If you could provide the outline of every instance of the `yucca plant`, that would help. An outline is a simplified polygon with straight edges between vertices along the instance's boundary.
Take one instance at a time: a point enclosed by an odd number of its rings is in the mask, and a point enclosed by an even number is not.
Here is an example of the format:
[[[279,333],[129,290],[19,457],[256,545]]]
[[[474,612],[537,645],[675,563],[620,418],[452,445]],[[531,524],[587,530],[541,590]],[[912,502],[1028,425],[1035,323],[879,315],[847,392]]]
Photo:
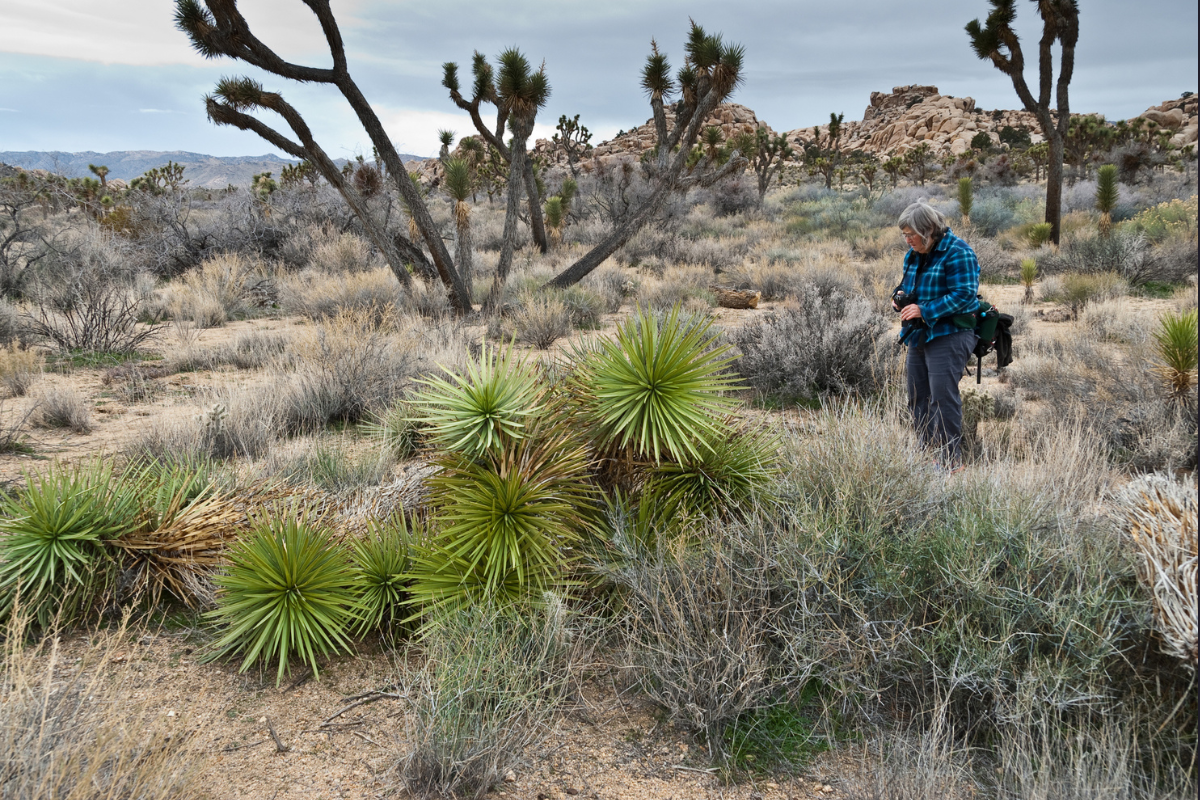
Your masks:
[[[237,510],[218,503],[212,465],[205,458],[180,462],[151,460],[136,463],[127,470],[124,479],[136,495],[139,507],[137,523],[112,541],[112,545],[124,553],[123,599],[138,603],[147,598],[152,605],[157,605],[165,590],[187,606],[198,607],[210,602],[212,593],[209,579],[221,561],[227,542],[236,530]]]
[[[1101,236],[1106,238],[1110,235],[1112,227],[1112,212],[1115,208],[1118,200],[1118,188],[1117,184],[1118,172],[1117,167],[1111,164],[1107,164],[1100,167],[1097,173],[1096,208],[1101,214],[1099,228]]]
[[[139,517],[137,499],[126,484],[114,480],[112,468],[98,461],[88,466],[53,465],[42,475],[27,474],[25,487],[0,498],[0,617],[7,618],[17,602],[44,627],[58,614],[63,622],[74,622],[107,586],[115,571],[115,559],[105,545],[136,525]]]
[[[550,230],[551,240],[555,245],[561,242],[562,230],[565,220],[565,203],[560,195],[548,197],[544,205],[544,212],[546,223]]]
[[[1168,313],[1160,318],[1159,329],[1153,334],[1161,364],[1160,369],[1172,399],[1190,408],[1192,402],[1193,388],[1196,382],[1198,334],[1196,308],[1184,314]]]
[[[1027,237],[1030,245],[1035,248],[1040,247],[1050,242],[1052,233],[1052,225],[1048,221],[1030,226]]]
[[[1025,288],[1025,291],[1022,302],[1027,304],[1033,301],[1033,288],[1038,276],[1038,267],[1035,259],[1028,258],[1022,260],[1020,266],[1020,279]]]
[[[568,583],[575,544],[594,518],[594,492],[588,480],[586,447],[564,430],[544,422],[522,439],[506,439],[502,448],[475,459],[450,450],[438,461],[443,470],[430,481],[433,536],[424,544],[414,549],[410,603],[419,608],[458,607],[483,600],[504,605],[538,601],[545,591],[561,591]]]
[[[749,503],[767,501],[767,493],[775,471],[773,466],[777,459],[778,442],[764,430],[747,426],[737,427],[727,420],[728,433],[710,442],[697,457],[688,457],[679,462],[664,462],[653,471],[642,494],[641,503],[653,510],[655,518],[664,521],[678,521],[691,517],[725,518],[745,510]]]
[[[521,438],[525,425],[540,409],[536,371],[516,353],[512,345],[498,352],[489,350],[485,343],[479,359],[468,362],[465,376],[446,370],[449,379],[435,377],[423,382],[426,388],[412,400],[416,413],[414,419],[428,426],[430,442],[443,449],[461,452],[471,458],[477,458],[488,452],[501,450],[507,440]]]
[[[722,392],[737,387],[737,381],[724,369],[732,360],[727,346],[716,344],[718,335],[710,333],[712,321],[681,317],[678,305],[662,319],[643,308],[619,325],[616,338],[600,344],[592,353],[583,355],[576,387],[599,434],[601,446],[633,451],[636,457],[658,463],[665,459],[677,462],[700,457],[710,441],[723,436],[722,419],[735,403]]]
[[[973,204],[973,182],[972,178],[968,176],[959,179],[957,187],[957,196],[963,227],[970,225],[970,216]]]
[[[217,608],[205,616],[225,628],[206,658],[211,659],[234,654],[245,655],[239,670],[244,672],[252,665],[278,659],[277,686],[290,669],[290,659],[297,657],[319,675],[317,656],[350,650],[346,631],[357,619],[353,570],[344,551],[333,541],[331,532],[291,506],[259,516],[249,534],[230,548],[227,569],[215,579],[218,587]]]
[[[470,207],[467,202],[472,193],[473,183],[471,166],[465,158],[447,156],[443,161],[446,190],[455,201],[454,212],[456,227],[456,240],[455,259],[461,274],[468,275],[472,274],[473,250],[470,222]]]
[[[355,627],[356,635],[361,636],[396,620],[401,604],[408,597],[407,584],[409,578],[411,537],[407,520],[401,509],[387,519],[371,522],[364,536],[351,540],[352,560],[359,592],[359,619]]]

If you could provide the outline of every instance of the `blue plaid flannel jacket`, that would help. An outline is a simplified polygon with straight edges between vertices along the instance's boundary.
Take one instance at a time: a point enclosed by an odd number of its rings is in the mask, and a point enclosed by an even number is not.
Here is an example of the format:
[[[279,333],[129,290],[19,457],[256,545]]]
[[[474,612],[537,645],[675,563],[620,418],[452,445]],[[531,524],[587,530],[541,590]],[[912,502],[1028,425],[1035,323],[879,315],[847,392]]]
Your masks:
[[[919,270],[920,254],[910,248],[904,259],[904,276],[900,286],[909,296],[914,297],[929,328],[923,332],[915,332],[907,338],[906,344],[922,344],[937,337],[961,330],[953,322],[953,315],[975,312],[978,308],[978,292],[980,269],[975,253],[966,243],[947,230],[931,251],[926,265]]]

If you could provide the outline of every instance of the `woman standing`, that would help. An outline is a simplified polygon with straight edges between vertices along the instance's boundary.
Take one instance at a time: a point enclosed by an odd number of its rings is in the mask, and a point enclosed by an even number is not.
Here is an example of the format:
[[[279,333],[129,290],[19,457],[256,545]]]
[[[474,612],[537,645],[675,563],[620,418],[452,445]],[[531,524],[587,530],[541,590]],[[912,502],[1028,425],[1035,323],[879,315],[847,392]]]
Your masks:
[[[962,404],[958,386],[976,342],[974,315],[978,308],[979,264],[972,249],[950,231],[944,215],[923,201],[909,205],[899,217],[899,227],[910,248],[905,257],[903,279],[893,296],[893,307],[900,312],[902,323],[901,341],[908,345],[907,366],[908,405],[922,443],[939,451],[939,463],[952,467],[961,462]]]

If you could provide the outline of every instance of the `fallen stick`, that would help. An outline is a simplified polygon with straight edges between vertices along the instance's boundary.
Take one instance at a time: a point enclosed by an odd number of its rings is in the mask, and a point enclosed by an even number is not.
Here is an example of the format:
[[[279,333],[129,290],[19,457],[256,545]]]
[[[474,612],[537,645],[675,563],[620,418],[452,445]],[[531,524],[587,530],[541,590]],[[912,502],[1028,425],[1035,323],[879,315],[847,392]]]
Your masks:
[[[270,718],[267,718],[267,726],[270,734],[275,743],[278,752],[281,753],[289,751],[289,747],[283,743],[274,728]]]
[[[378,691],[380,692],[368,693],[367,695],[344,707],[323,721],[319,727],[323,727],[329,724],[333,720],[345,713],[355,708],[384,699],[403,699],[407,698],[407,694],[400,694]]]

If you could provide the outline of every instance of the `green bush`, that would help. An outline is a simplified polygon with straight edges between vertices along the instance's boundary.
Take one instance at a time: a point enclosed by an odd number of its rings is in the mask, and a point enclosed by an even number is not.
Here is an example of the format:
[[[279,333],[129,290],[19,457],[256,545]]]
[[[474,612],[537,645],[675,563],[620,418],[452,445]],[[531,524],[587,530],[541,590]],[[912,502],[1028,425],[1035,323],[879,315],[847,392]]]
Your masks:
[[[240,672],[257,663],[278,660],[277,686],[290,669],[290,660],[295,656],[319,675],[317,657],[351,649],[345,632],[357,619],[354,572],[344,552],[333,540],[332,533],[293,507],[260,516],[249,534],[230,548],[227,569],[217,577],[217,608],[205,615],[224,628],[207,657],[213,659],[233,654],[244,655]]]

